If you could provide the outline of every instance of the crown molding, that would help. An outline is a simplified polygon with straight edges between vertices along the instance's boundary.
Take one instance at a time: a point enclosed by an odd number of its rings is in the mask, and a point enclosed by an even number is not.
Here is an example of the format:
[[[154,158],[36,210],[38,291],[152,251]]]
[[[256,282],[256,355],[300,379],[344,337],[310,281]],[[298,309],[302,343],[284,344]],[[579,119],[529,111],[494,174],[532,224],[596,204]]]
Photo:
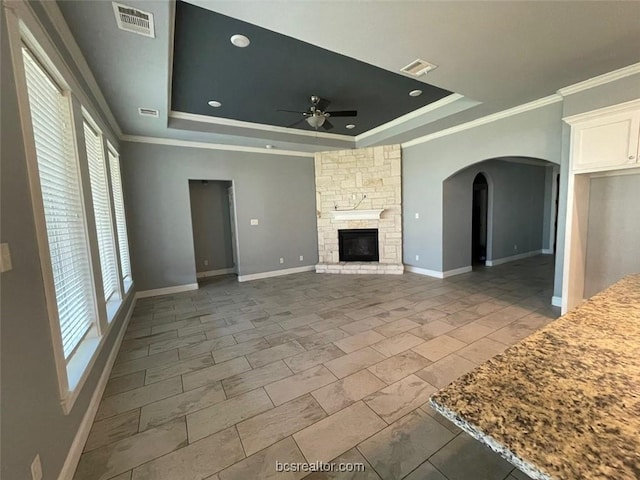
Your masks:
[[[325,132],[299,130],[285,127],[243,121],[218,117],[213,117],[205,115],[195,114],[171,110],[169,113],[170,118],[220,125],[243,128],[295,135],[317,138],[321,138],[337,140],[355,141],[355,137],[347,135],[327,133]]]
[[[640,109],[640,98],[611,106],[604,107],[594,110],[592,110],[562,118],[562,120],[571,125],[572,124],[597,119],[604,114],[611,114],[622,113],[628,111],[634,111]]]
[[[592,78],[557,90],[557,93],[564,97],[608,83],[630,76],[637,74],[640,74],[640,63],[636,63]]]
[[[355,137],[356,142],[385,131],[390,128],[401,125],[406,122],[424,115],[429,112],[436,110],[465,97],[462,94],[454,93],[437,101],[426,105],[416,110],[410,112],[386,123],[380,125],[360,134]]]
[[[563,97],[557,94],[553,94],[546,97],[486,116],[439,131],[402,143],[400,147],[405,148],[413,146],[462,131],[473,128],[516,115],[562,101]]]
[[[162,145],[204,149],[243,152],[253,153],[266,155],[287,156],[292,156],[310,158],[314,158],[314,153],[297,151],[272,149],[265,149],[256,147],[200,142],[167,138],[130,135],[122,135],[121,141]]]

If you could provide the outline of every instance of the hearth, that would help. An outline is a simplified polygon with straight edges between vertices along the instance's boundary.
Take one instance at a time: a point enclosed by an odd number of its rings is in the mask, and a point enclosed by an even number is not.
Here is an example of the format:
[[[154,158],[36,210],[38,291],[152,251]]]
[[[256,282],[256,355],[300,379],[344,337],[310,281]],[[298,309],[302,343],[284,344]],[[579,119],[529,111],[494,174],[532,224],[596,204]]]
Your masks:
[[[342,262],[379,262],[378,229],[342,229],[338,230],[339,244],[339,260]]]

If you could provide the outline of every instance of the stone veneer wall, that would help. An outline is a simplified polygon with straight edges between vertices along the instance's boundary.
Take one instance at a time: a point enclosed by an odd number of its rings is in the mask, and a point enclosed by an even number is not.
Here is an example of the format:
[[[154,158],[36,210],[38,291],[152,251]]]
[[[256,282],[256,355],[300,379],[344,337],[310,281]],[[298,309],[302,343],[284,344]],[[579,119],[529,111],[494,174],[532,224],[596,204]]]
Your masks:
[[[316,267],[316,272],[341,273],[403,273],[402,260],[401,175],[401,145],[390,145],[360,149],[315,153],[315,170],[319,263]],[[379,262],[339,262],[338,229],[379,228]],[[356,210],[384,209],[379,220],[333,220],[331,213],[336,210],[351,210],[361,201]]]

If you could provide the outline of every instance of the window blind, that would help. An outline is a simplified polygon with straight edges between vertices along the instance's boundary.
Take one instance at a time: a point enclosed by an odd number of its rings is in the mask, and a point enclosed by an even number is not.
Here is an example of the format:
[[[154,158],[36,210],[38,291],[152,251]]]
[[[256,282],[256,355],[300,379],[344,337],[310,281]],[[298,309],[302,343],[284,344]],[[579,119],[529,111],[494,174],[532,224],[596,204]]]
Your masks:
[[[67,361],[87,333],[95,323],[96,317],[85,223],[77,158],[76,158],[70,121],[70,105],[68,99],[40,65],[28,49],[23,46],[23,55],[41,190],[55,292],[64,355]]]
[[[118,155],[109,150],[109,159],[114,207],[120,254],[121,272],[122,278],[131,280],[131,273],[129,252],[125,213],[119,159]]]
[[[101,133],[93,128],[86,120],[84,126],[84,133],[89,170],[96,228],[105,301],[109,300],[119,289],[114,238],[112,227],[110,202],[106,166],[103,150],[103,139]]]

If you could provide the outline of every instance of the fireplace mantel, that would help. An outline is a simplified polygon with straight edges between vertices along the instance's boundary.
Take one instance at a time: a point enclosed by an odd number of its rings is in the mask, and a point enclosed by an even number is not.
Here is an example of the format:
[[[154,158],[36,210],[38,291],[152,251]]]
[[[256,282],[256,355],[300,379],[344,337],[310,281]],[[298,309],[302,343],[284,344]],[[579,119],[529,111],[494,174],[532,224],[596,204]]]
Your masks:
[[[380,216],[384,209],[377,209],[375,210],[335,210],[331,211],[331,215],[334,220],[375,220],[380,219]]]

